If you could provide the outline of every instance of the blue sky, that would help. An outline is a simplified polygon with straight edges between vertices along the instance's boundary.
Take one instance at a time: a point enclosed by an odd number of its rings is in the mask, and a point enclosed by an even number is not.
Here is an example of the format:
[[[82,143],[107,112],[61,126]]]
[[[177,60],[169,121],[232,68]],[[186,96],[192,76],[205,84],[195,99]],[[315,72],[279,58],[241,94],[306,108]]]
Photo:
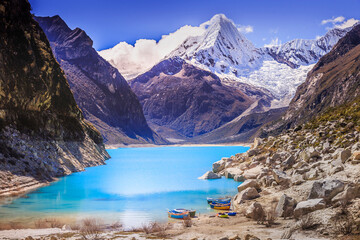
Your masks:
[[[311,39],[324,34],[333,23],[321,24],[324,19],[334,19],[341,16],[346,20],[351,18],[360,19],[360,0],[343,0],[339,1],[329,0],[251,0],[247,1],[237,0],[223,0],[219,1],[205,0],[184,0],[180,1],[170,0],[63,0],[29,0],[33,8],[32,13],[39,16],[47,16],[60,15],[71,28],[78,27],[85,30],[94,42],[94,47],[98,50],[107,49],[122,41],[134,44],[137,39],[152,39],[159,40],[162,35],[175,31],[183,25],[191,25],[196,26],[208,20],[217,13],[223,13],[237,24],[250,27],[253,31],[245,34],[258,48],[269,43],[273,40],[278,39],[282,42],[297,38],[304,38]]]

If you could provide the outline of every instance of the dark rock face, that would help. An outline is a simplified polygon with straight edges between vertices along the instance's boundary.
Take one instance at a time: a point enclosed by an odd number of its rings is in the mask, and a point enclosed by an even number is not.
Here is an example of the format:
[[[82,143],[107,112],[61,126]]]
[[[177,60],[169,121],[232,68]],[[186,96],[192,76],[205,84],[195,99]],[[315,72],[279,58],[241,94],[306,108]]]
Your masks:
[[[52,17],[36,17],[35,19],[38,21],[48,38],[55,56],[65,73],[76,101],[83,112],[85,118],[97,127],[104,137],[106,143],[110,144],[121,143],[129,144],[134,143],[157,143],[162,141],[149,127],[143,114],[142,108],[137,98],[119,72],[100,56],[92,46],[93,43],[89,36],[82,30],[78,28],[71,30],[59,16]]]
[[[276,134],[284,130],[306,122],[311,119],[319,115],[331,107],[335,107],[352,101],[360,95],[360,25],[357,25],[340,40],[329,53],[323,56],[308,75],[306,81],[298,87],[297,91],[286,113],[282,118],[283,119],[265,132]]]
[[[33,184],[50,180],[54,177],[81,170],[86,166],[104,164],[104,160],[109,157],[104,148],[102,137],[98,131],[90,124],[85,121],[81,112],[76,103],[64,74],[53,56],[49,43],[45,35],[30,13],[30,4],[24,0],[5,0],[0,2],[0,187],[0,195],[8,193],[11,187],[14,194],[18,193],[24,185],[28,188]]]
[[[206,133],[230,121],[239,115],[254,102],[241,91],[222,85],[218,77],[210,72],[198,68],[187,63],[179,57],[174,57],[163,61],[156,65],[149,71],[141,75],[130,81],[130,84],[133,90],[138,96],[143,107],[147,120],[157,125],[168,127],[187,137],[192,137]]]

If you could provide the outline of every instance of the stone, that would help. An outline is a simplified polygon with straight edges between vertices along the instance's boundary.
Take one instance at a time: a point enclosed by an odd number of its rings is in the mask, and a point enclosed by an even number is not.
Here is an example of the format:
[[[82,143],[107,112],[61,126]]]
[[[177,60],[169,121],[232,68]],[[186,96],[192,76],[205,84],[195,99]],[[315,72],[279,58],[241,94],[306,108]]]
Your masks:
[[[213,166],[213,172],[216,173],[220,172],[220,171],[224,170],[227,160],[227,158],[222,158],[222,159],[214,163],[213,162],[212,168]]]
[[[299,202],[294,210],[294,217],[297,219],[304,215],[317,210],[325,208],[326,206],[324,199],[320,198],[316,198],[318,199],[312,199],[300,202]]]
[[[310,158],[318,158],[320,157],[320,153],[314,148],[313,147],[309,147],[305,150],[308,152]]]
[[[65,225],[62,226],[62,231],[71,231],[72,230],[70,226],[70,225],[65,224]]]
[[[263,166],[261,165],[259,165],[253,168],[249,169],[248,169],[244,171],[243,176],[247,179],[256,179],[258,176],[262,171]]]
[[[263,143],[263,140],[260,138],[256,137],[254,140],[253,147],[254,149],[259,148],[257,147]]]
[[[222,177],[220,175],[215,173],[211,171],[209,171],[205,173],[205,174],[198,178],[199,179],[205,180],[208,179],[218,179]]]
[[[246,211],[245,216],[254,220],[257,221],[263,220],[265,216],[265,212],[261,204],[257,202],[254,202],[248,207]]]
[[[224,172],[226,178],[234,178],[235,175],[239,175],[243,174],[243,171],[241,169],[237,168],[226,168]]]
[[[295,163],[295,157],[293,155],[289,156],[283,163],[282,161],[282,165],[286,171],[287,168],[288,169],[290,169]]]
[[[341,192],[331,199],[332,203],[341,202],[347,202],[360,197],[360,184],[358,183],[354,184],[351,184],[346,186],[344,191]]]
[[[247,156],[250,157],[251,157],[258,154],[259,152],[259,150],[257,149],[251,149],[247,151]]]
[[[344,149],[346,150],[341,151],[339,156],[342,162],[345,163],[347,159],[348,160],[350,158],[351,154],[351,150],[349,149]]]
[[[246,181],[246,178],[242,175],[239,174],[235,175],[233,179],[235,180],[233,181],[242,182]]]
[[[259,238],[255,236],[250,234],[246,234],[244,239],[247,240],[261,240]]]
[[[317,181],[313,183],[312,187],[309,194],[308,199],[313,199],[324,198],[325,202],[330,200],[339,193],[343,191],[345,186],[345,185],[342,181],[338,180],[333,180],[329,180]]]
[[[283,194],[280,198],[275,210],[276,214],[280,217],[290,217],[293,213],[294,208],[295,208],[297,203],[296,200],[290,197],[285,194]]]
[[[251,200],[260,197],[260,196],[258,192],[255,188],[251,187],[242,191],[235,195],[234,199],[234,203],[236,204],[240,204],[245,200]]]
[[[360,151],[355,151],[353,154],[353,159],[356,160],[360,160]]]
[[[281,185],[282,186],[286,187],[290,186],[291,181],[289,177],[285,174],[287,173],[274,169],[272,171],[272,174],[277,184]]]
[[[262,190],[261,189],[257,181],[255,180],[247,180],[245,181],[241,184],[239,185],[237,189],[238,189],[238,192],[240,192],[248,188],[254,188],[258,191]]]

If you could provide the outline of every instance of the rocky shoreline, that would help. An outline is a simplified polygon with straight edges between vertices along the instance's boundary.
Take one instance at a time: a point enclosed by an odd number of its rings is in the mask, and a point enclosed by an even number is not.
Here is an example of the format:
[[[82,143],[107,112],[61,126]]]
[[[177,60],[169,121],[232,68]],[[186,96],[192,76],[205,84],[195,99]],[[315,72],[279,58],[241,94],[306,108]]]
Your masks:
[[[311,229],[318,238],[326,237],[338,239],[344,235],[358,235],[360,231],[360,130],[356,117],[346,116],[337,120],[322,116],[311,122],[291,129],[276,137],[268,137],[263,139],[257,138],[248,152],[225,158],[213,164],[213,169],[202,178],[217,178],[223,176],[243,183],[239,185],[238,192],[233,201],[235,209],[253,221],[266,224],[272,217],[274,222],[280,218],[286,219],[282,226],[282,239],[290,239],[293,234]],[[351,108],[357,108],[359,103],[354,103],[348,111],[352,112]]]

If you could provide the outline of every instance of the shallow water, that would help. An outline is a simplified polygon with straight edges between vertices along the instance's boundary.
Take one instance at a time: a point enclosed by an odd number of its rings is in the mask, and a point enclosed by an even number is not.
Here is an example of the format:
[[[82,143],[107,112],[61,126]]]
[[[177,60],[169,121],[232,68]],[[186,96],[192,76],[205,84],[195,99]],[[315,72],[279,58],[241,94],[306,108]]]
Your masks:
[[[88,168],[83,172],[77,173],[64,177],[48,186],[39,189],[29,194],[24,198],[19,198],[8,204],[0,206],[0,219],[49,217],[60,216],[70,216],[80,218],[89,216],[102,218],[106,221],[120,221],[126,226],[136,226],[151,221],[167,221],[167,209],[180,208],[192,208],[201,213],[208,213],[212,211],[207,204],[206,197],[214,197],[236,194],[236,187],[240,184],[230,179],[202,180],[196,179],[212,168],[212,163],[226,157],[248,150],[248,147],[234,146],[217,146],[215,147],[165,147],[143,148],[123,148],[108,150],[112,158],[108,160],[106,165]]]

